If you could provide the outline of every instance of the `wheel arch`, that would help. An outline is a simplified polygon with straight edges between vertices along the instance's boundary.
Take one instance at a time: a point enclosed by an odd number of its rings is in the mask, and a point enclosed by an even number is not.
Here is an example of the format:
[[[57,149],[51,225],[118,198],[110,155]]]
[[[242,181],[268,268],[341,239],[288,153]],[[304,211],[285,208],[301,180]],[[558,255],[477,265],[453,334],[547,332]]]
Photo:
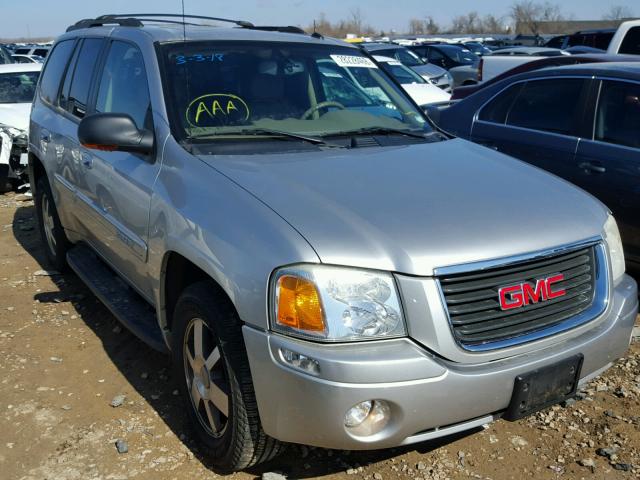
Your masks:
[[[231,305],[237,313],[237,309],[232,300],[232,294],[225,289],[220,281],[186,256],[174,250],[166,251],[162,262],[160,284],[160,300],[161,310],[160,320],[161,328],[169,333],[172,331],[174,310],[181,293],[190,285],[200,281],[205,281],[209,282],[214,290],[211,294],[217,294]]]

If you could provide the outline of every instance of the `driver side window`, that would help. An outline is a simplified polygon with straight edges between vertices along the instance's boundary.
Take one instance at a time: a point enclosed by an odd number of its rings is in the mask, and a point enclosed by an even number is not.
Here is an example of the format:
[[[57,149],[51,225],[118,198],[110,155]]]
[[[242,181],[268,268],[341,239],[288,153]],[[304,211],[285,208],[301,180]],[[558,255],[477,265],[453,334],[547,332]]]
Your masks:
[[[101,77],[95,109],[101,113],[123,113],[131,116],[139,129],[152,129],[150,100],[146,72],[142,54],[136,46],[120,41],[112,41]]]

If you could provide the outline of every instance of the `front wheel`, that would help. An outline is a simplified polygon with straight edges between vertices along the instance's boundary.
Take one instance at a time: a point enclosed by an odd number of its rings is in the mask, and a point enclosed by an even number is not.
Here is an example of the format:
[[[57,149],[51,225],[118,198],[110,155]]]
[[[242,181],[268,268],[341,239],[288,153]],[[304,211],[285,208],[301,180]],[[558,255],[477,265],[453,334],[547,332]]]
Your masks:
[[[215,287],[207,282],[199,282],[187,287],[179,298],[174,313],[173,346],[172,350],[174,374],[179,383],[179,389],[186,402],[189,416],[199,437],[208,448],[213,462],[224,471],[237,471],[268,460],[276,456],[283,448],[283,444],[265,434],[261,427],[249,365],[241,330],[241,323],[232,305],[222,294],[217,293]]]

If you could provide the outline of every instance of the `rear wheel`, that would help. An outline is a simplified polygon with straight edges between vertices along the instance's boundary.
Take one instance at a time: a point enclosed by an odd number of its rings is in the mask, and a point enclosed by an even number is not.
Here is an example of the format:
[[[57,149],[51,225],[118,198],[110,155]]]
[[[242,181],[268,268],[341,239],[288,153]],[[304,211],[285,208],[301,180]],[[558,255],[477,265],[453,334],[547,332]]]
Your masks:
[[[188,287],[179,298],[174,312],[173,346],[173,358],[174,374],[179,383],[179,389],[186,402],[189,416],[199,437],[208,448],[213,462],[225,471],[237,471],[273,458],[283,449],[283,444],[265,434],[261,426],[249,365],[241,330],[241,323],[232,305],[222,294],[216,294],[216,288],[207,282],[199,282]]]
[[[67,267],[66,258],[66,254],[69,247],[69,242],[61,225],[49,184],[45,176],[41,176],[37,182],[35,202],[37,219],[42,240],[49,263],[55,268],[60,271],[64,271]]]

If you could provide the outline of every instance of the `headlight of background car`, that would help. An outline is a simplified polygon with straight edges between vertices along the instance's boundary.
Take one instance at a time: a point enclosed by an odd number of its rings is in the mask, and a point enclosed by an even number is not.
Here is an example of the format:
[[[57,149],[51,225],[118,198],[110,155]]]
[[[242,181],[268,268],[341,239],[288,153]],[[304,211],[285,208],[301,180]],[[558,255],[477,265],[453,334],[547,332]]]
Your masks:
[[[607,244],[612,268],[612,272],[611,272],[614,284],[617,284],[620,280],[625,272],[625,262],[622,243],[618,227],[613,215],[609,215],[604,227],[603,234]]]
[[[299,337],[327,341],[355,341],[406,336],[406,328],[394,279],[389,273],[319,265],[302,265],[279,269],[272,277],[270,299],[271,326],[273,330]]]
[[[448,70],[445,75],[449,83],[449,85],[453,86],[454,82],[454,80],[452,75]]]

